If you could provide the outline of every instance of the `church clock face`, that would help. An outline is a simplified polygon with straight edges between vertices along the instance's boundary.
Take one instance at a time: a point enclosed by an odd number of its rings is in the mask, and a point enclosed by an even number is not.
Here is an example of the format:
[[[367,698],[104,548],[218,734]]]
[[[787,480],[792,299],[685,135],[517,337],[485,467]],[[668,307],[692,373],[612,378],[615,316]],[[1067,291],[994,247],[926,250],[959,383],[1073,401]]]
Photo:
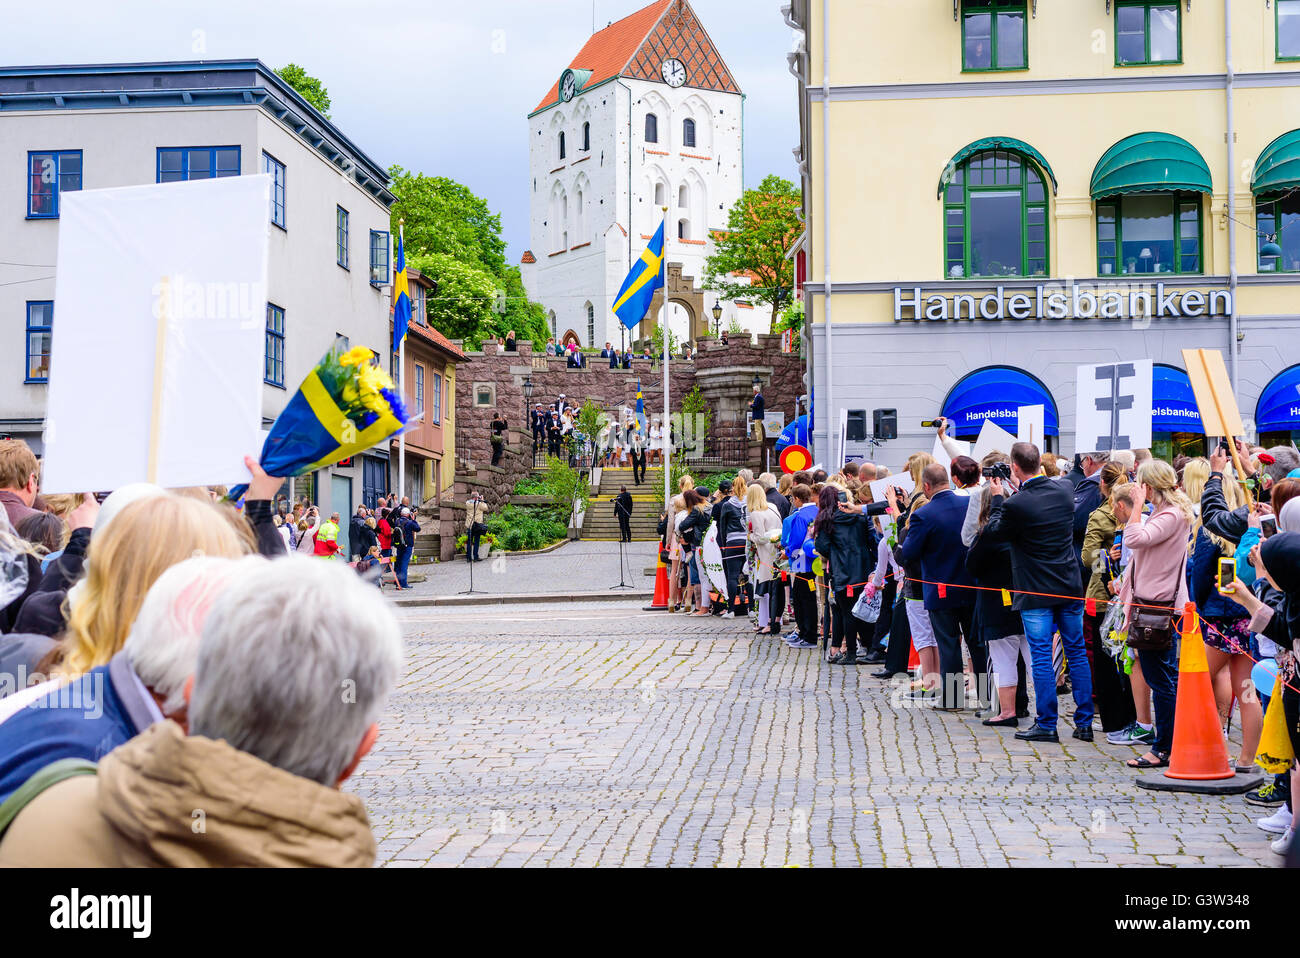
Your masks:
[[[567,102],[571,101],[576,92],[576,78],[573,72],[570,70],[564,73],[561,79],[560,86],[560,94],[563,101]]]
[[[671,87],[676,88],[682,87],[686,83],[687,73],[685,66],[679,59],[671,58],[664,60],[661,70],[664,81]]]

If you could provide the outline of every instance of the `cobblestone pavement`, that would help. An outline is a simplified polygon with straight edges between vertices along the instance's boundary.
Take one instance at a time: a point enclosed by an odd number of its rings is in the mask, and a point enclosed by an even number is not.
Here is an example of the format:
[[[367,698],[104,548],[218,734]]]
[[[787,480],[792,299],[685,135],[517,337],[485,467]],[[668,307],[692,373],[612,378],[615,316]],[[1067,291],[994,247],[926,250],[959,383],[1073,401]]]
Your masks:
[[[999,866],[1272,865],[1278,862],[1253,820],[1266,813],[1234,798],[1144,792],[1122,764],[1135,750],[1076,742],[1063,724],[1063,745],[1017,743],[1008,731],[983,728],[970,712],[951,714],[897,706],[897,692],[862,669],[826,666],[815,650],[792,650],[777,639],[753,636],[746,624],[642,612],[638,603],[578,604],[459,609],[399,609],[408,642],[406,674],[384,720],[378,745],[346,786],[367,802],[384,866],[740,865]]]
[[[597,541],[568,542],[553,552],[522,556],[498,553],[474,565],[474,590],[485,594],[577,592],[606,590],[619,583],[619,542]],[[462,559],[457,561],[411,566],[428,577],[400,595],[403,599],[454,595],[469,588],[469,564]],[[655,580],[644,572],[655,565],[657,542],[634,542],[624,546],[624,580],[639,590],[653,589]]]

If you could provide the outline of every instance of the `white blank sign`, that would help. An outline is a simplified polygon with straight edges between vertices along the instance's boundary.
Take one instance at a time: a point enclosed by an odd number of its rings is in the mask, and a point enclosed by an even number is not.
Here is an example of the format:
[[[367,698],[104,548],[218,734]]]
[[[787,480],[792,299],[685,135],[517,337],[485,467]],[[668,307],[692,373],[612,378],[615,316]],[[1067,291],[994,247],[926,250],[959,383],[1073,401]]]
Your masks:
[[[1150,448],[1152,435],[1153,360],[1123,361],[1078,367],[1075,438],[1077,452],[1103,451],[1108,452],[1123,449]]]
[[[242,482],[249,478],[241,458],[260,452],[270,176],[258,175],[68,193],[62,196],[42,490],[53,493],[111,490],[129,482],[152,480],[167,488]]]

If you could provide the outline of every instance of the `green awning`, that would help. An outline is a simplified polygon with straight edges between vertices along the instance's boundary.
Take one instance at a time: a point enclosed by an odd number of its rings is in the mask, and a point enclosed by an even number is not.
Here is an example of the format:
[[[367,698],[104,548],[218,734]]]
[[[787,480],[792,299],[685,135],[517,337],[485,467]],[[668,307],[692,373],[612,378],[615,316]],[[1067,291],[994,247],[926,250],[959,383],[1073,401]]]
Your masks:
[[[1265,148],[1256,162],[1251,184],[1252,193],[1259,195],[1300,187],[1300,128],[1281,135]]]
[[[1195,147],[1185,140],[1172,134],[1157,132],[1146,132],[1130,136],[1120,141],[1106,151],[1095,168],[1091,183],[1091,195],[1094,200],[1118,194],[1173,191],[1212,192],[1212,179],[1207,165]]]
[[[1051,182],[1053,194],[1057,192],[1058,185],[1056,177],[1050,165],[1042,155],[1033,147],[1021,140],[1009,137],[988,137],[973,142],[964,147],[954,155],[942,174],[938,189],[938,196],[942,197],[944,191],[951,180],[953,173],[960,164],[974,154],[990,150],[1006,150],[1016,152],[1028,157],[1034,161]]]

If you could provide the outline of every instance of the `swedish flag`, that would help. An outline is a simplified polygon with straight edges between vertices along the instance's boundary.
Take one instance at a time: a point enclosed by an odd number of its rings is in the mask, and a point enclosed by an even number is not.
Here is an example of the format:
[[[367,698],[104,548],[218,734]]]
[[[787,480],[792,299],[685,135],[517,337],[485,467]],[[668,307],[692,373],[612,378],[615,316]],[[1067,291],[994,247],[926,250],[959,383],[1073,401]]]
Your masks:
[[[640,381],[638,379],[636,399],[636,419],[640,427],[644,432],[647,428],[647,424],[644,407],[644,395]]]
[[[649,244],[629,273],[611,309],[626,328],[632,330],[647,316],[655,292],[664,287],[663,272],[664,248],[664,226],[662,222]]]
[[[393,339],[392,352],[397,353],[406,334],[412,315],[412,306],[409,291],[409,285],[405,261],[403,240],[400,232],[396,257],[396,271],[393,290]]]

